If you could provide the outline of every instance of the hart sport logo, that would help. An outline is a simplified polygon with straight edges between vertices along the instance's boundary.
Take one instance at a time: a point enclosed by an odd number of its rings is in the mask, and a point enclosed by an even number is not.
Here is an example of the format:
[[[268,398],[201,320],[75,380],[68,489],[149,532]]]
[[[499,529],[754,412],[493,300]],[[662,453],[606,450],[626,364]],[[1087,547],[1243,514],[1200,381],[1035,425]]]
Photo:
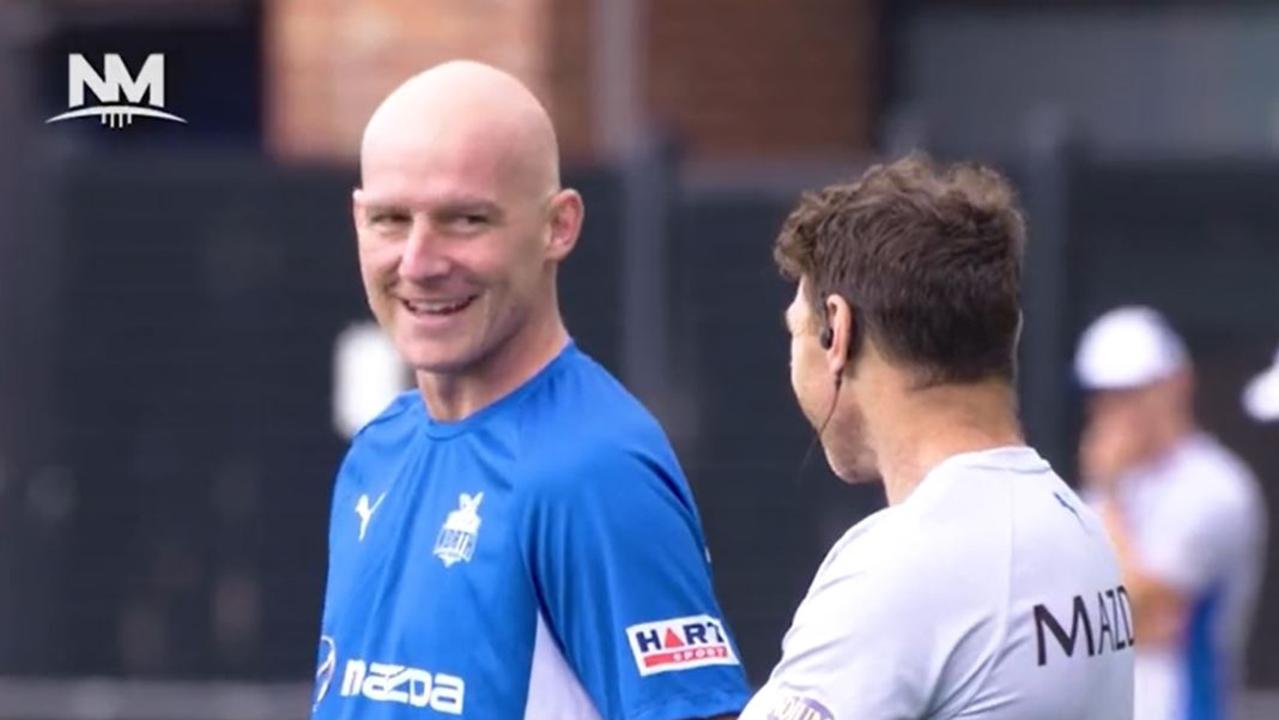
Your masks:
[[[186,123],[185,119],[164,111],[165,103],[165,59],[162,53],[149,54],[136,75],[132,75],[119,54],[105,54],[103,61],[104,72],[101,76],[82,54],[68,55],[68,111],[47,119],[46,124],[79,118],[98,116],[102,124],[115,129],[120,129],[132,123],[134,115],[182,123]],[[86,87],[92,92],[99,104],[90,105],[86,102]]]
[[[629,626],[626,633],[641,675],[646,676],[658,673],[714,665],[739,665],[720,620],[707,615],[697,615]]]

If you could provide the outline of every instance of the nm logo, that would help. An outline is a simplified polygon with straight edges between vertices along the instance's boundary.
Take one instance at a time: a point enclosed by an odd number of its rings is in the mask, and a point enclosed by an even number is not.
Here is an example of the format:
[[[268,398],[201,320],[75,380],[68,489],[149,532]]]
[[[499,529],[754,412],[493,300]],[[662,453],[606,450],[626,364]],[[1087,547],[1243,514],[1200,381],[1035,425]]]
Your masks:
[[[50,118],[45,123],[51,123],[80,118],[98,116],[101,123],[117,130],[131,124],[135,115],[185,123],[185,119],[164,111],[165,101],[165,59],[163,54],[153,53],[148,56],[136,76],[132,75],[119,54],[105,54],[102,75],[80,54],[68,55],[68,111]],[[99,102],[92,105],[86,103],[85,93],[87,87]]]

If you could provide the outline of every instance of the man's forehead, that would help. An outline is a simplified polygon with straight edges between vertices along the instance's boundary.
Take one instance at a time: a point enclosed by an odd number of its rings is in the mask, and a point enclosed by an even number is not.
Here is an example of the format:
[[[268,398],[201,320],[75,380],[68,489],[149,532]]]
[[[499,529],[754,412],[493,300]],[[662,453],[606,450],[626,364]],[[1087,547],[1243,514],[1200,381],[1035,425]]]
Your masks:
[[[418,204],[465,200],[496,202],[499,197],[510,192],[497,165],[480,157],[451,157],[446,154],[433,153],[428,151],[367,157],[362,166],[361,181],[366,201],[373,202]]]
[[[501,148],[479,142],[472,138],[442,136],[426,133],[420,135],[406,134],[394,137],[385,137],[366,143],[362,149],[360,158],[361,170],[367,183],[370,175],[386,173],[409,173],[432,177],[441,175],[474,176],[495,175],[498,168],[507,162]]]
[[[400,207],[464,207],[501,206],[501,201],[496,193],[456,189],[402,188],[365,187],[361,188],[362,202],[369,206]]]
[[[383,172],[408,174],[414,184],[424,184],[441,178],[476,183],[495,193],[516,195],[525,192],[540,194],[548,188],[558,186],[558,164],[554,131],[544,109],[530,91],[511,75],[479,63],[460,61],[441,64],[406,81],[380,104],[366,126],[361,145],[361,180],[368,189],[380,183]]]
[[[516,201],[521,193],[533,192],[532,184],[510,155],[492,147],[479,147],[442,143],[417,142],[396,147],[373,148],[362,157],[361,181],[367,195],[405,202],[438,202],[444,199],[468,198],[495,202],[500,198]]]

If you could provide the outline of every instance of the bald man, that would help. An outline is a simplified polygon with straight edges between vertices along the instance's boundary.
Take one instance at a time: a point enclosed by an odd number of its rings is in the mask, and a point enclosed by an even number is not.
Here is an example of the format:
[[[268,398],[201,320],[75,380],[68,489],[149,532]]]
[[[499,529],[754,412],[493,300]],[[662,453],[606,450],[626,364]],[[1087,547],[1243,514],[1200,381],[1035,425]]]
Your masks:
[[[526,88],[506,74],[476,63],[453,61],[412,78],[386,98],[369,121],[361,148],[362,186],[352,194],[361,272],[370,309],[416,375],[417,388],[401,396],[356,435],[336,479],[330,529],[330,559],[314,705],[316,720],[406,718],[674,720],[734,715],[749,697],[738,656],[713,593],[703,533],[689,486],[658,423],[613,377],[572,343],[558,309],[555,273],[577,240],[584,213],[580,195],[560,186],[555,133],[543,108]]]

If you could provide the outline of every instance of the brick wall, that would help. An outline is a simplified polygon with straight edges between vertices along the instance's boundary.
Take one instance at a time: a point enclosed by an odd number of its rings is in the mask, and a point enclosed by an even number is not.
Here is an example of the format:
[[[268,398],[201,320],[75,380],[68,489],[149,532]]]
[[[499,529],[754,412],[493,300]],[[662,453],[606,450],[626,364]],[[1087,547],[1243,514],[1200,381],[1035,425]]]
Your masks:
[[[549,0],[551,5],[551,17],[546,24],[546,38],[548,43],[546,84],[548,88],[549,105],[557,131],[562,155],[567,163],[590,161],[594,155],[594,133],[591,103],[592,92],[591,59],[595,50],[591,36],[591,10],[596,0]]]
[[[353,4],[345,0],[267,0],[265,23],[267,68],[267,146],[278,156],[291,158],[353,159],[364,122],[379,99],[404,78],[422,68],[452,57],[470,57],[502,67],[524,80],[547,103],[560,134],[564,155],[570,162],[592,159],[598,134],[593,102],[596,43],[591,15],[601,4],[595,0],[373,0]],[[639,93],[644,113],[662,128],[675,132],[693,158],[726,159],[817,157],[863,150],[870,146],[875,92],[876,18],[873,0],[633,0],[639,5],[643,86]]]
[[[815,156],[866,149],[870,144],[874,113],[876,20],[872,0],[754,0],[746,4],[735,0],[651,0],[648,39],[651,62],[646,92],[653,116],[684,138],[695,157],[716,158]]]
[[[441,61],[461,57],[484,61],[513,73],[545,99],[547,95],[547,43],[543,40],[549,0],[311,0],[269,0],[265,7],[267,146],[277,157],[313,159],[354,159],[364,124],[382,97],[413,73]]]

